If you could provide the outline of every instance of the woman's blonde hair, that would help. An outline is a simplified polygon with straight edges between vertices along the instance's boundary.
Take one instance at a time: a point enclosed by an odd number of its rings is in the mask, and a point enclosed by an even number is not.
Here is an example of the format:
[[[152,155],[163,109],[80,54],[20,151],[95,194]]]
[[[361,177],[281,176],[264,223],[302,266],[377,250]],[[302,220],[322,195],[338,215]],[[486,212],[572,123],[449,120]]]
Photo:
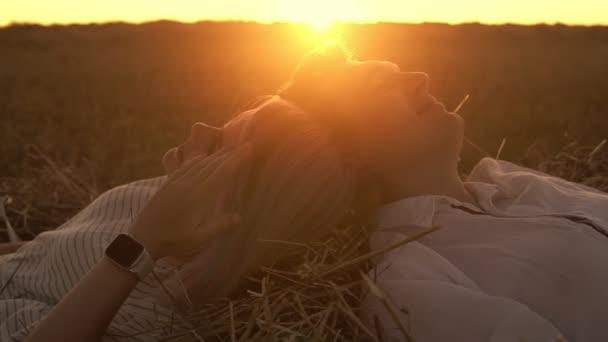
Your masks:
[[[364,167],[354,162],[349,143],[349,132],[344,129],[344,123],[331,106],[331,97],[322,86],[340,64],[350,60],[350,54],[341,44],[326,44],[305,55],[288,83],[280,89],[275,96],[266,97],[254,108],[240,113],[227,124],[246,119],[247,129],[243,131],[242,142],[249,141],[253,143],[254,159],[252,170],[240,182],[247,185],[228,200],[244,219],[239,229],[215,241],[213,246],[182,267],[173,288],[186,294],[186,300],[192,303],[204,303],[230,295],[242,284],[245,277],[261,267],[270,265],[287,256],[292,248],[291,242],[304,243],[320,240],[341,222],[358,214],[359,219],[366,217],[376,203],[375,194],[369,190],[374,187]]]
[[[345,216],[351,208],[356,182],[354,170],[345,160],[343,154],[330,131],[296,105],[275,95],[255,108],[242,113],[231,120],[247,120],[247,128],[243,133],[242,141],[250,141],[253,146],[253,162],[251,168],[241,181],[244,186],[228,200],[241,215],[244,220],[239,228],[221,237],[207,250],[182,267],[178,274],[181,284],[173,283],[172,289],[187,293],[187,300],[193,303],[203,303],[232,294],[247,275],[263,266],[268,266],[287,256],[292,248],[288,243],[293,242],[303,243],[317,241],[330,232]]]

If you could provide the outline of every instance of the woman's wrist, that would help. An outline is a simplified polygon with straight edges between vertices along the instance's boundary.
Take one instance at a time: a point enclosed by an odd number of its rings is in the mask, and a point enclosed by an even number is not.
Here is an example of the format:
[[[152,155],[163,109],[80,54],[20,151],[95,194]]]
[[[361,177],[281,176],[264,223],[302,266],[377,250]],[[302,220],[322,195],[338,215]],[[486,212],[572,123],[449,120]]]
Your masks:
[[[143,246],[151,258],[154,262],[163,257],[159,244],[152,239],[143,231],[139,229],[134,225],[129,231],[129,235]]]
[[[131,279],[138,280],[138,276],[137,274],[119,266],[118,264],[106,255],[100,260],[101,267],[106,268],[112,272],[112,279],[117,279],[116,277],[119,275],[126,279]]]

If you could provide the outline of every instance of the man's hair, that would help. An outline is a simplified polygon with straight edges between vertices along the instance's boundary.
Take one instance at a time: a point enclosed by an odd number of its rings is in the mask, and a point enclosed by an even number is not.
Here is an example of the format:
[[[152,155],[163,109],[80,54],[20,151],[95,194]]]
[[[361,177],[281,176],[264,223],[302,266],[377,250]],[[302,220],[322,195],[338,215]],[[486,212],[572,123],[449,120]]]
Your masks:
[[[370,168],[359,161],[353,141],[354,134],[350,129],[348,122],[352,117],[335,107],[336,99],[342,96],[341,89],[332,88],[332,81],[338,70],[353,59],[353,53],[340,42],[332,41],[323,44],[307,53],[301,60],[288,82],[277,91],[278,95],[303,109],[309,115],[331,132],[343,155],[355,168],[357,183],[353,207],[353,211],[357,213],[358,220],[367,221],[369,216],[380,201],[380,182],[378,177],[374,175]]]
[[[339,66],[352,59],[352,53],[342,44],[338,42],[328,42],[309,52],[303,57],[298,65],[295,69],[289,81],[278,90],[277,94],[282,97],[299,103],[301,98],[307,97],[319,92],[323,91],[322,86],[326,80],[328,80]]]
[[[292,102],[301,107],[312,115],[318,115],[318,119],[323,120],[325,124],[330,124],[332,108],[333,99],[338,95],[339,89],[333,89],[330,82],[334,77],[337,70],[351,59],[352,55],[341,43],[331,42],[312,50],[303,57],[293,73],[289,81],[280,88],[277,92],[279,96]]]

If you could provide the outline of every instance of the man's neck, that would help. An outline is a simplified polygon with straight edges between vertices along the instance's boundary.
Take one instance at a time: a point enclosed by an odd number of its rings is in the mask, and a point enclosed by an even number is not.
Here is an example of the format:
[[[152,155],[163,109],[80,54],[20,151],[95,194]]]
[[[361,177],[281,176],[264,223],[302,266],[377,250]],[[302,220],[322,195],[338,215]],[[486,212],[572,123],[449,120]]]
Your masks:
[[[394,176],[384,177],[384,190],[383,203],[389,203],[404,198],[425,195],[441,195],[451,197],[463,202],[474,203],[474,200],[466,190],[463,183],[458,174],[457,170],[450,170],[450,172],[446,172],[441,175],[433,175],[429,173],[421,172],[415,175],[404,173]]]

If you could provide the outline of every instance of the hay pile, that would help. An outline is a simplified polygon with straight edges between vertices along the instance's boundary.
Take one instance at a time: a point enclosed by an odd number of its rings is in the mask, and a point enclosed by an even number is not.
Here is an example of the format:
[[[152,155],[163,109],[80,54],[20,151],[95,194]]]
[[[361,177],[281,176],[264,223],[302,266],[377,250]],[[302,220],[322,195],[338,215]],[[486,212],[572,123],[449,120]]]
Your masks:
[[[265,268],[249,280],[253,283],[243,298],[215,303],[198,309],[188,316],[186,325],[193,327],[186,329],[176,328],[176,332],[162,341],[383,341],[380,331],[380,322],[376,322],[376,329],[370,329],[360,318],[359,305],[363,297],[370,292],[381,301],[401,328],[405,340],[410,340],[406,314],[396,309],[365,274],[372,269],[371,258],[415,240],[438,229],[433,227],[421,231],[383,250],[369,252],[367,248],[367,228],[359,224],[351,224],[336,230],[323,242],[307,244],[289,243],[296,251],[291,257],[272,268]],[[279,240],[271,243],[287,243]]]
[[[370,292],[380,300],[398,323],[405,340],[410,339],[407,314],[395,308],[366,275],[372,268],[371,258],[388,250],[371,253],[367,250],[368,227],[356,221],[334,230],[325,241],[314,244],[293,244],[294,255],[279,265],[263,269],[250,279],[252,285],[245,295],[231,301],[227,300],[193,310],[186,320],[188,330],[176,326],[166,341],[384,341],[379,333],[380,321],[372,328],[361,321],[359,306],[361,299]],[[56,227],[86,205],[100,193],[86,166],[57,165],[37,149],[33,148],[29,151],[33,174],[28,177],[5,179],[0,185],[0,195],[11,195],[14,203],[7,207],[7,217],[22,238],[29,239],[42,231]],[[539,146],[532,146],[521,161],[524,165],[608,192],[608,157],[605,140],[595,146],[582,146],[576,143],[569,144],[559,153],[548,159],[546,150]],[[390,248],[396,248],[433,231],[439,227],[430,227]],[[266,241],[270,243],[290,243],[278,241]]]

